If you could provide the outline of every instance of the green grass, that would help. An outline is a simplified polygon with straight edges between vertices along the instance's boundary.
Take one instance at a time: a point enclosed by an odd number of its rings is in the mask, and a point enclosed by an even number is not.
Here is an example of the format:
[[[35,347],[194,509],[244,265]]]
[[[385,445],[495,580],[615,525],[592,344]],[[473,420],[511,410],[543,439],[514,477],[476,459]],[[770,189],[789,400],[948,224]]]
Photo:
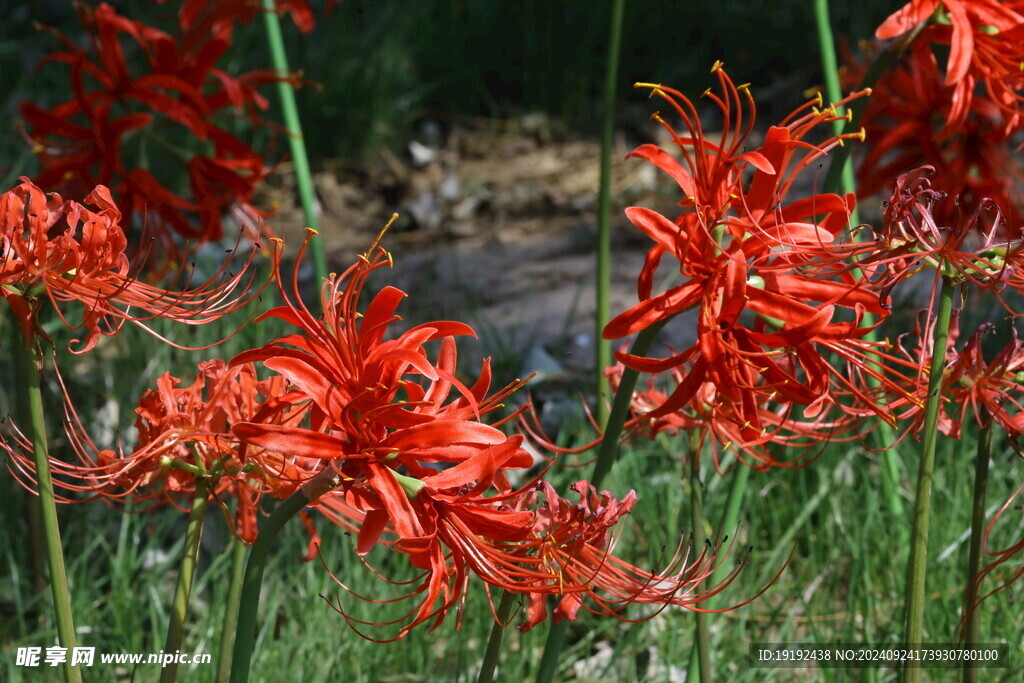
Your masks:
[[[901,605],[907,550],[896,542],[898,521],[886,518],[879,495],[877,457],[851,444],[834,444],[806,469],[753,474],[741,517],[737,551],[753,545],[750,563],[726,595],[725,603],[739,602],[758,591],[793,553],[784,573],[762,598],[736,612],[711,616],[712,647],[717,672],[733,680],[848,680],[844,671],[749,670],[746,651],[751,642],[897,642],[902,631]],[[455,630],[456,613],[433,632],[421,627],[398,643],[368,646],[320,596],[338,599],[355,618],[378,621],[399,617],[402,606],[366,604],[332,583],[324,567],[332,569],[353,591],[383,599],[400,591],[372,575],[359,561],[345,532],[322,523],[322,562],[300,563],[306,540],[299,524],[288,530],[267,572],[253,680],[473,681],[491,621],[482,584],[472,585],[461,630]],[[60,509],[80,643],[103,652],[158,652],[161,648],[184,530],[184,515],[167,509],[131,514],[97,502]],[[590,676],[607,680],[672,680],[669,672],[688,668],[693,621],[685,611],[671,608],[648,622],[632,625],[585,615],[573,626],[559,679],[573,678],[573,665],[614,644],[607,670],[591,665]],[[14,667],[17,647],[49,645],[54,637],[47,594],[35,592],[26,546],[25,495],[5,476],[0,493],[0,678],[12,681],[50,680],[51,670]],[[618,497],[635,487],[640,498],[617,550],[637,564],[652,566],[664,561],[687,531],[686,505],[678,479],[681,445],[668,450],[650,445],[630,449],[608,479],[607,487]],[[959,616],[967,545],[957,541],[969,524],[971,440],[961,444],[943,442],[938,458],[926,628],[929,642],[951,642]],[[210,515],[185,643],[187,651],[212,653],[216,661],[230,563],[222,550],[226,533],[219,515]],[[122,338],[101,343],[118,345],[118,367],[133,379],[176,364],[183,377],[196,358],[164,351],[127,330]],[[1015,669],[995,672],[1006,681],[1021,673],[1019,633],[1024,632],[1024,614],[1006,592],[984,604],[986,640],[1011,642]],[[526,634],[509,631],[500,671],[502,680],[526,680],[532,675],[545,640],[542,627]],[[728,483],[705,468],[705,510],[712,526],[726,503]],[[96,664],[86,680],[152,680],[157,665],[118,668]],[[380,547],[367,558],[380,572],[396,580],[408,580],[415,575],[404,559]],[[1006,499],[1014,485],[1005,472],[1012,455],[1004,445],[996,460],[990,496],[992,503]],[[62,363],[80,395],[89,385],[89,364]],[[105,386],[126,407],[142,379]],[[181,670],[182,680],[212,681],[216,664]],[[583,473],[566,467],[552,474],[561,489]],[[246,341],[237,339],[215,353],[225,357]],[[110,365],[96,362],[91,371],[102,377]],[[891,680],[893,672],[877,671],[874,680]],[[627,613],[633,618],[646,614],[641,606]],[[201,340],[209,331],[186,334]],[[586,437],[563,433],[562,440]]]

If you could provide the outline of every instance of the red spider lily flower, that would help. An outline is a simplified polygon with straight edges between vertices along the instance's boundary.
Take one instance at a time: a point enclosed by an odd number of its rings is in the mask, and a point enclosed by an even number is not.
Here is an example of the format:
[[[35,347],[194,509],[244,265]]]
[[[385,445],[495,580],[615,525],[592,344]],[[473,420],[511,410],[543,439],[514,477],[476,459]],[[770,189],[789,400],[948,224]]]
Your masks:
[[[173,36],[121,16],[106,3],[94,8],[78,5],[80,17],[90,36],[90,49],[83,49],[57,33],[66,48],[45,60],[68,65],[74,98],[48,109],[24,102],[20,110],[43,170],[35,182],[69,193],[75,200],[98,183],[111,187],[113,194],[143,220],[146,227],[173,257],[177,252],[172,235],[216,241],[222,237],[221,213],[236,205],[255,213],[251,203],[256,185],[267,175],[262,156],[226,130],[216,117],[246,115],[255,127],[263,124],[257,113],[268,105],[256,89],[281,78],[270,70],[250,72],[236,78],[215,67],[230,44],[231,25],[192,30]],[[189,171],[191,197],[184,188],[162,179],[176,162]],[[134,45],[139,60],[130,63],[126,47]],[[158,157],[160,162],[147,170],[147,159]],[[171,131],[171,137],[161,137],[161,131]]]
[[[862,263],[873,267],[884,266],[886,274],[878,279],[882,296],[887,296],[891,289],[910,275],[927,266],[935,267],[938,275],[959,282],[966,282],[995,294],[1009,312],[1014,313],[1011,305],[1002,295],[1003,288],[1008,286],[1019,292],[1024,291],[1024,247],[1019,240],[1006,239],[1000,208],[992,200],[982,199],[968,214],[957,197],[952,199],[931,187],[932,167],[925,167],[902,175],[897,179],[891,199],[887,201],[878,243]]]
[[[1024,415],[1022,411],[1020,379],[1024,370],[1024,347],[1013,329],[1013,338],[990,361],[986,361],[982,352],[982,337],[995,327],[991,324],[983,324],[968,340],[960,351],[956,349],[958,338],[958,313],[954,312],[945,351],[936,355],[933,351],[934,317],[924,310],[912,334],[904,335],[904,339],[911,336],[917,341],[913,348],[900,348],[906,361],[900,371],[899,381],[905,386],[902,395],[891,397],[889,404],[900,422],[905,424],[903,436],[910,434],[919,439],[924,424],[931,363],[940,362],[943,368],[937,429],[949,438],[960,439],[964,421],[970,411],[978,425],[986,426],[995,423],[1013,437],[1024,432]],[[895,379],[896,368],[890,368]]]
[[[957,95],[956,86],[944,85],[936,58],[927,43],[913,42],[901,66],[886,73],[873,90],[864,112],[863,123],[869,150],[858,171],[860,195],[864,197],[888,188],[894,177],[925,165],[934,167],[933,186],[951,197],[958,197],[966,211],[973,211],[986,198],[995,202],[1007,216],[1006,231],[1016,237],[1020,230],[1024,200],[1020,192],[1024,177],[1011,152],[1011,140],[1016,114],[1010,113],[991,96],[979,93],[967,100]],[[853,62],[849,80],[855,81],[866,69]],[[953,220],[953,214],[941,216],[942,220]]]
[[[357,300],[371,272],[390,263],[390,255],[377,247],[341,275],[326,283],[322,293],[323,316],[315,316],[298,300],[298,280],[292,280],[297,303],[292,303],[282,289],[287,304],[263,315],[260,319],[279,318],[303,331],[301,335],[290,335],[235,357],[234,362],[262,362],[267,367],[280,374],[311,399],[311,428],[304,433],[271,429],[261,436],[261,440],[279,441],[279,445],[326,460],[372,457],[408,468],[413,477],[429,473],[423,462],[459,462],[473,454],[472,449],[445,448],[446,444],[463,441],[489,447],[502,433],[493,427],[479,423],[480,417],[500,407],[500,400],[520,386],[519,381],[490,397],[485,396],[490,382],[489,362],[484,364],[479,381],[469,388],[454,376],[457,358],[453,336],[474,334],[473,329],[463,323],[448,321],[418,325],[392,340],[383,340],[389,326],[401,319],[394,314],[405,293],[390,286],[380,291],[361,315]],[[236,432],[254,443],[261,425],[236,425]],[[427,358],[423,345],[436,340],[442,340],[438,361],[434,363]],[[431,384],[428,388],[404,379],[405,374],[422,377]],[[459,395],[454,401],[445,402],[453,390]]]
[[[1009,233],[1016,235],[1020,229],[1024,199],[1021,192],[1024,176],[1011,153],[1006,114],[988,97],[977,96],[964,105],[957,102],[953,86],[945,85],[939,72],[937,60],[926,43],[915,42],[901,65],[886,72],[879,81],[865,110],[863,120],[869,150],[857,172],[861,197],[888,189],[894,177],[927,164],[936,170],[931,182],[935,189],[959,197],[966,210],[972,211],[985,197],[995,201],[1006,214]],[[850,80],[855,82],[866,69],[862,64],[851,63]]]
[[[293,455],[242,446],[229,429],[233,423],[257,418],[271,407],[274,419],[287,424],[300,421],[305,413],[293,408],[282,411],[275,404],[286,396],[286,386],[281,376],[258,381],[253,365],[228,366],[221,360],[201,362],[194,383],[184,386],[167,372],[157,380],[156,389],[145,392],[136,409],[137,444],[130,453],[99,448],[90,437],[65,390],[66,429],[75,457],[73,463],[50,459],[56,489],[69,492],[58,499],[63,503],[82,502],[95,499],[174,506],[186,513],[200,477],[209,484],[210,495],[231,522],[238,537],[249,544],[255,539],[260,497],[266,494],[285,499],[315,474],[315,463]],[[14,443],[3,446],[10,456],[9,468],[32,490],[35,469],[30,446],[15,430]],[[229,512],[225,501],[232,497],[237,502],[234,514]]]
[[[927,20],[942,6],[952,29],[948,44],[950,48],[946,80],[947,84],[953,84],[965,78],[974,58],[975,44],[979,33],[1007,31],[1024,21],[1024,16],[1013,10],[1009,5],[998,0],[912,0],[908,4],[888,17],[876,31],[875,36],[880,40],[895,38],[910,31],[922,22]]]
[[[657,87],[654,92],[674,104],[689,133],[683,136],[670,129],[684,163],[648,144],[633,153],[649,160],[674,178],[684,192],[683,214],[673,221],[653,211],[636,207],[626,210],[631,221],[654,241],[638,281],[638,304],[610,321],[602,334],[607,338],[621,338],[693,308],[697,314],[697,343],[669,358],[654,360],[616,354],[627,367],[653,373],[688,364],[689,372],[662,406],[651,413],[652,418],[674,412],[692,400],[704,382],[715,384],[718,402],[739,405],[740,423],[761,431],[758,405],[765,399],[812,407],[812,414],[832,402],[830,383],[834,373],[818,348],[829,348],[851,361],[862,356],[855,343],[871,329],[863,321],[866,312],[885,315],[868,275],[850,268],[849,257],[856,248],[840,239],[848,223],[854,197],[825,194],[787,203],[786,197],[798,173],[843,140],[834,136],[817,145],[805,140],[817,126],[837,120],[834,109],[820,109],[820,99],[806,104],[769,131],[761,147],[739,155],[750,129],[740,104],[747,102],[753,119],[753,100],[745,87],[736,87],[718,65],[714,66],[723,94],[711,97],[724,117],[722,145],[706,140],[690,101],[677,92]],[[658,294],[653,293],[654,274],[666,252],[677,258],[683,283]]]
[[[360,314],[359,296],[371,272],[390,263],[390,255],[375,246],[346,272],[326,283],[322,295],[323,316],[314,316],[298,300],[298,283],[293,280],[297,304],[282,290],[287,304],[262,316],[282,319],[302,331],[237,356],[232,363],[259,361],[282,376],[294,390],[294,396],[308,405],[309,428],[244,420],[233,425],[234,434],[251,445],[316,460],[340,472],[344,506],[333,506],[334,511],[358,510],[360,553],[369,552],[389,523],[401,539],[395,546],[410,556],[415,566],[432,570],[428,588],[413,624],[429,619],[448,576],[446,560],[423,538],[442,512],[450,519],[474,514],[472,485],[456,504],[444,505],[449,485],[461,489],[469,480],[455,483],[458,476],[472,476],[482,491],[493,485],[508,491],[505,470],[530,468],[534,460],[520,445],[523,437],[509,437],[481,419],[499,408],[501,400],[522,384],[518,381],[489,396],[490,368],[485,361],[478,382],[468,388],[455,375],[457,359],[454,335],[473,334],[472,328],[458,322],[439,322],[419,325],[390,340],[384,340],[389,327],[400,319],[394,314],[405,293],[391,287],[381,290]],[[437,492],[436,507],[429,499],[414,507],[400,481],[413,480]],[[441,343],[437,361],[429,360],[423,345],[438,339]],[[445,596],[441,616],[460,594]],[[437,465],[454,466],[438,474]]]
[[[1021,401],[1021,374],[1024,370],[1024,343],[1018,340],[1015,328],[1012,339],[989,361],[982,354],[982,338],[995,327],[991,324],[982,324],[968,340],[960,351],[956,351],[957,333],[955,317],[951,328],[947,348],[938,360],[943,366],[938,430],[949,437],[960,440],[964,421],[970,411],[976,422],[983,427],[995,422],[1013,438],[1024,432],[1024,414]],[[916,372],[905,379],[910,399],[896,397],[892,401],[892,408],[899,413],[899,419],[907,423],[906,432],[919,437],[923,422],[932,354],[930,326],[934,323],[930,321],[923,326],[919,323],[915,328],[917,348],[903,351],[906,356],[917,361]]]
[[[40,301],[45,295],[69,329],[86,328],[86,336],[76,354],[91,350],[100,336],[114,334],[125,320],[151,332],[146,323],[155,318],[166,318],[190,324],[204,324],[247,305],[262,291],[251,291],[254,275],[248,271],[254,251],[237,274],[227,273],[228,261],[212,278],[197,286],[187,286],[182,291],[164,290],[140,281],[125,252],[128,242],[121,225],[122,216],[106,187],[98,186],[85,199],[94,209],[72,201],[64,202],[58,194],[47,194],[23,177],[20,185],[0,197],[0,292],[16,315],[26,342],[41,331],[37,317]],[[82,321],[76,324],[63,312],[67,301],[82,304]]]
[[[1021,374],[1024,370],[1024,342],[1018,340],[1015,327],[1013,331],[1013,337],[991,361],[985,362],[981,348],[981,337],[995,326],[985,323],[973,334],[948,370],[948,382],[953,406],[959,406],[959,413],[953,417],[948,435],[954,438],[960,438],[961,426],[968,410],[972,411],[978,424],[986,425],[991,419],[1009,434],[1014,437],[1024,432],[1024,414],[1021,402]]]
[[[688,604],[699,601],[684,590],[695,571],[681,578],[674,574],[644,572],[615,558],[604,545],[607,530],[631,507],[632,497],[620,503],[588,493],[582,507],[549,499],[550,514],[528,509],[536,499],[532,483],[516,491],[510,484],[508,473],[533,466],[521,435],[508,436],[495,427],[517,417],[522,408],[490,425],[484,421],[522,381],[490,394],[490,369],[485,361],[478,380],[470,387],[458,380],[455,336],[474,333],[468,326],[454,322],[436,322],[415,326],[388,340],[387,329],[399,321],[396,310],[405,293],[386,286],[360,312],[359,297],[371,272],[390,264],[390,255],[375,245],[348,270],[325,283],[322,293],[323,316],[315,316],[300,303],[294,279],[295,302],[284,291],[285,305],[266,314],[295,326],[299,331],[237,356],[232,363],[261,362],[285,379],[290,392],[279,408],[302,405],[309,418],[301,424],[282,424],[263,419],[235,422],[232,433],[251,446],[298,456],[337,473],[338,484],[314,502],[329,518],[358,533],[356,549],[362,557],[381,544],[402,555],[423,572],[406,598],[416,598],[413,607],[396,621],[359,622],[336,606],[353,628],[404,622],[395,639],[422,623],[440,624],[452,608],[463,605],[470,576],[476,575],[488,586],[528,594],[534,602],[549,594],[563,595],[566,616],[577,599],[603,593],[597,611],[610,611],[631,601]],[[436,361],[425,345],[438,341]],[[531,619],[540,619],[534,606]]]
[[[596,614],[620,617],[623,606],[634,603],[681,606],[700,611],[696,605],[720,593],[739,573],[746,561],[739,562],[729,576],[717,585],[703,587],[717,567],[721,558],[707,548],[692,561],[687,557],[678,558],[669,564],[677,569],[654,574],[625,562],[613,555],[615,540],[611,531],[632,508],[636,500],[635,492],[631,491],[620,501],[611,497],[607,491],[598,492],[587,481],[580,481],[569,487],[580,496],[578,503],[559,497],[548,483],[542,481],[524,504],[538,507],[533,532],[535,542],[532,557],[536,563],[556,577],[545,591],[530,592],[527,619],[519,628],[525,632],[545,619],[547,596],[553,587],[560,598],[554,610],[554,621],[575,620],[581,607]]]

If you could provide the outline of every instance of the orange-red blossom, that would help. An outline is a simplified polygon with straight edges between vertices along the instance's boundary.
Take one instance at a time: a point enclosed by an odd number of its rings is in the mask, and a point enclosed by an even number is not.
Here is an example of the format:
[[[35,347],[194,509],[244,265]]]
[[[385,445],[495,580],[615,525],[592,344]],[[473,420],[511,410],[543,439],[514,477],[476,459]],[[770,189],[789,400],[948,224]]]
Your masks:
[[[229,519],[238,537],[249,544],[255,540],[261,497],[265,494],[284,500],[315,474],[315,463],[293,455],[256,448],[243,448],[231,430],[231,424],[256,418],[286,398],[286,387],[282,377],[259,380],[252,364],[229,366],[219,359],[201,363],[194,381],[186,386],[166,372],[157,379],[156,388],[144,393],[136,409],[137,445],[129,452],[98,448],[65,393],[66,429],[75,458],[69,463],[51,457],[50,464],[56,490],[68,492],[57,495],[60,503],[77,503],[97,499],[155,505],[171,505],[186,512],[200,480],[205,480],[209,494]],[[2,444],[10,456],[9,468],[30,488],[34,488],[35,468],[30,444],[17,432],[11,444]],[[273,412],[275,419],[288,424],[301,420],[305,411],[294,408]],[[232,497],[236,502],[233,513],[226,504]]]
[[[762,143],[754,147],[749,138],[755,119],[754,100],[746,86],[736,86],[718,63],[714,66],[720,92],[705,92],[722,117],[721,137],[707,135],[693,102],[673,89],[642,84],[671,106],[684,126],[680,131],[655,114],[655,118],[669,130],[677,156],[654,145],[643,145],[631,154],[650,161],[676,181],[683,194],[679,215],[673,219],[644,207],[626,209],[628,219],[654,241],[638,279],[638,303],[612,320],[602,334],[609,339],[621,338],[688,311],[696,317],[694,343],[665,359],[648,359],[621,352],[615,355],[626,367],[656,374],[676,369],[672,390],[646,416],[659,419],[700,400],[705,405],[698,410],[708,424],[727,425],[740,444],[756,445],[778,430],[790,416],[811,422],[810,434],[827,434],[829,430],[817,428],[830,412],[885,412],[871,400],[861,375],[885,381],[872,357],[878,346],[864,339],[873,326],[867,315],[883,316],[888,312],[868,272],[857,269],[850,258],[858,249],[849,237],[854,195],[818,194],[797,200],[789,197],[798,175],[851,135],[811,141],[839,117],[834,108],[823,108],[820,98],[806,103],[768,131]],[[681,281],[662,292],[654,292],[655,273],[666,255],[676,260]],[[767,403],[790,406],[781,413],[763,410]],[[856,92],[840,104],[865,94]]]
[[[39,324],[40,303],[47,298],[66,326],[73,330],[85,328],[86,332],[77,354],[91,350],[100,336],[114,334],[126,320],[150,331],[146,323],[159,317],[191,324],[204,324],[249,304],[260,292],[250,289],[254,276],[249,268],[253,254],[232,274],[229,260],[207,281],[193,286],[188,275],[181,272],[184,289],[162,289],[139,279],[138,263],[131,263],[125,252],[128,243],[121,223],[122,215],[105,186],[98,186],[87,196],[85,204],[64,200],[57,194],[48,194],[24,177],[19,185],[0,197],[0,293],[12,309],[26,341],[43,332]],[[67,309],[72,302],[82,313],[79,321]]]
[[[379,625],[404,622],[397,638],[421,622],[439,623],[453,607],[461,606],[473,574],[489,587],[528,594],[530,606],[527,628],[543,619],[544,595],[562,596],[558,614],[572,619],[584,600],[596,611],[614,613],[631,601],[692,606],[715,591],[712,587],[693,588],[710,574],[711,556],[671,561],[667,571],[653,572],[634,567],[612,555],[607,529],[632,507],[632,493],[620,504],[605,492],[598,496],[584,484],[576,486],[583,499],[578,505],[556,497],[548,486],[544,500],[535,500],[536,484],[512,487],[508,474],[534,465],[520,435],[509,436],[497,427],[515,417],[517,411],[488,425],[487,417],[502,408],[501,401],[522,384],[519,380],[492,394],[489,362],[484,361],[477,381],[469,387],[457,377],[456,336],[474,334],[466,324],[447,321],[416,325],[387,340],[388,329],[401,323],[395,311],[405,293],[387,286],[360,313],[358,299],[370,273],[391,263],[389,254],[375,246],[347,271],[325,283],[322,296],[323,315],[314,315],[296,299],[267,314],[295,326],[299,331],[241,355],[232,362],[261,362],[287,380],[289,401],[281,403],[281,411],[298,404],[308,405],[309,420],[301,426],[270,423],[271,413],[234,425],[233,433],[249,445],[316,461],[335,472],[339,484],[315,502],[330,518],[358,532],[357,551],[364,556],[380,543],[405,556],[423,573],[407,597],[417,599],[405,616],[374,621]],[[361,625],[338,607],[355,628]]]

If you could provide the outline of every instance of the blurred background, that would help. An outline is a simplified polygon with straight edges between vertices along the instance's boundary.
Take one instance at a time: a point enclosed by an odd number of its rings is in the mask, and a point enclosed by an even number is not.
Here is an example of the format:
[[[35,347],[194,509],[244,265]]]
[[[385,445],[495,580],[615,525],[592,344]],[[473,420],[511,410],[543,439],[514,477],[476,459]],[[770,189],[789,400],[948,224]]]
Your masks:
[[[417,122],[430,117],[447,123],[465,118],[507,119],[538,111],[548,115],[557,129],[581,136],[596,133],[611,3],[586,0],[454,0],[443,2],[341,0],[327,16],[315,2],[316,28],[304,36],[286,22],[286,42],[292,65],[318,86],[300,90],[299,103],[314,159],[363,157],[386,145],[396,149],[413,136]],[[701,93],[710,83],[706,73],[715,60],[723,60],[737,82],[749,82],[769,117],[776,105],[788,112],[807,89],[821,87],[818,48],[810,3],[799,0],[688,2],[635,0],[626,6],[620,72],[620,102],[644,105],[630,87],[636,81],[660,82],[687,92]],[[65,93],[51,89],[53,73],[34,70],[56,41],[36,28],[37,23],[57,28],[73,39],[83,39],[75,13],[65,1],[7,2],[0,32],[0,87],[3,93],[3,168],[10,168],[10,152],[18,153],[17,135],[13,135],[19,101],[32,99],[45,106],[61,100]],[[839,0],[830,4],[835,31],[855,41],[867,37],[898,2],[861,3]],[[259,21],[236,32],[229,66],[235,73],[269,66]],[[114,2],[126,15],[171,29],[176,3]],[[627,126],[647,117],[625,106],[618,117]]]

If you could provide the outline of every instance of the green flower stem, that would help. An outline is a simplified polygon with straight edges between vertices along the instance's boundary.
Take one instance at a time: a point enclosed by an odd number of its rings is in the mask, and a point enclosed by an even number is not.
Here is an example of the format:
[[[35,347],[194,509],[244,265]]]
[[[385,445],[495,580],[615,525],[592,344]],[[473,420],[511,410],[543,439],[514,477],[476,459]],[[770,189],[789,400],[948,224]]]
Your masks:
[[[985,531],[985,510],[990,460],[995,430],[991,416],[983,409],[980,416],[981,426],[977,448],[973,497],[971,536],[966,577],[967,581],[964,602],[964,609],[970,610],[965,629],[965,645],[977,645],[980,641],[980,622],[981,610],[973,608],[977,598],[977,587],[973,581],[980,570],[983,540]],[[980,669],[965,665],[963,672],[963,683],[977,683]]]
[[[258,537],[251,547],[245,569],[238,615],[231,669],[230,683],[247,683],[253,650],[255,644],[258,609],[263,577],[270,550],[285,523],[305,507],[336,486],[340,479],[338,473],[329,465],[271,512],[260,531]]]
[[[47,574],[40,506],[36,495],[26,491],[22,497],[25,519],[28,530],[29,550],[29,566],[31,573],[33,590],[39,594],[47,591]],[[36,372],[34,368],[27,368],[24,363],[14,363],[12,369],[14,387],[28,386],[27,374],[29,371]],[[23,345],[22,334],[17,324],[6,325],[4,342],[14,348]],[[14,323],[13,317],[0,321]],[[28,419],[27,415],[18,415],[19,419]]]
[[[739,514],[751,474],[751,468],[741,462],[737,462],[736,467],[731,474],[732,482],[726,504],[725,516],[721,527],[722,533],[731,536],[736,533],[739,518]],[[730,570],[729,564],[721,563],[714,571],[710,579],[709,585],[716,585],[726,578]],[[710,608],[716,608],[721,598],[721,594],[713,597],[709,602]]]
[[[843,96],[838,74],[838,66],[835,49],[835,43],[831,28],[831,24],[829,16],[829,0],[815,0],[814,4],[815,14],[821,57],[823,73],[828,101],[837,102],[841,100]],[[847,153],[840,165],[838,160],[833,162],[834,167],[837,163],[840,169],[842,187],[848,191],[855,192],[856,184],[852,164]],[[835,135],[843,134],[844,123],[838,120],[832,122]],[[855,207],[851,214],[850,220],[855,226],[861,222]]]
[[[179,651],[182,644],[192,586],[197,566],[202,530],[209,491],[209,482],[201,476],[196,481],[188,520],[183,554],[172,604],[172,609],[164,651],[169,654]],[[161,669],[160,683],[172,683],[176,680],[177,662],[173,661]]]
[[[690,500],[690,520],[693,531],[692,544],[694,555],[699,554],[707,539],[703,511],[700,475],[700,430],[692,430],[689,435],[688,455],[689,459],[688,475],[684,474],[683,483]],[[708,615],[702,612],[694,612],[696,639],[695,645],[697,665],[696,671],[700,675],[691,677],[701,683],[711,683],[711,660]],[[695,669],[691,668],[691,674]]]
[[[307,227],[318,230],[318,223],[314,207],[314,188],[304,139],[292,85],[286,80],[280,80],[277,85],[285,128],[288,132],[289,144],[296,175],[296,181]],[[281,79],[287,79],[290,73],[275,0],[263,0],[263,12],[268,44],[273,65]],[[328,276],[327,264],[322,239],[314,238],[311,245],[314,261],[315,271],[318,281]]]
[[[597,403],[597,414],[598,424],[605,424],[608,416],[608,402],[610,398],[610,389],[603,371],[612,364],[611,341],[603,338],[602,333],[610,318],[611,242],[611,163],[614,129],[615,96],[617,88],[619,58],[625,0],[614,0],[612,5],[608,56],[607,54],[602,117],[602,135],[597,223],[598,231],[596,278],[596,304],[595,319]]]
[[[934,463],[938,435],[937,428],[941,399],[941,388],[945,363],[945,355],[950,326],[955,284],[948,278],[942,277],[937,314],[934,323],[932,355],[923,429],[923,443],[918,472],[911,540],[911,547],[906,594],[906,624],[904,642],[910,648],[922,642],[926,591],[927,546],[929,532]],[[903,668],[903,679],[905,683],[915,683],[920,679],[921,669],[917,667]]]
[[[240,602],[245,569],[246,546],[239,538],[233,538],[229,552],[232,552],[231,565],[231,575],[225,608],[225,615],[223,625],[218,658],[217,683],[228,683],[231,671],[232,652],[238,620]]]
[[[883,421],[877,428],[878,446],[882,449],[881,460],[882,489],[889,511],[895,519],[904,519],[905,510],[899,489],[900,473],[898,453],[891,446],[895,440],[892,428]],[[828,0],[815,0],[815,14],[826,90],[829,101],[838,103],[843,97],[835,48],[828,8]],[[824,185],[825,191],[844,191],[856,193],[856,182],[852,163],[849,157],[849,146],[844,145],[836,150]],[[866,78],[861,87],[871,87],[877,80],[889,61],[880,58],[871,68],[872,79]],[[834,134],[839,135],[853,130],[851,119],[845,126],[841,120],[833,121]],[[854,114],[854,107],[860,105],[855,114],[858,127],[863,111],[862,102],[867,102],[865,97],[850,104],[851,118]],[[851,211],[850,220],[853,225],[860,225],[859,213],[856,207]],[[867,380],[872,389],[879,387],[879,380],[871,375]],[[873,315],[865,314],[864,322],[867,326],[873,324]],[[866,337],[870,342],[875,340],[874,330]]]
[[[605,477],[610,471],[618,456],[619,444],[623,429],[628,418],[633,395],[639,378],[639,372],[626,367],[615,395],[591,476],[589,481],[595,488],[599,488]],[[655,323],[638,333],[629,351],[630,355],[645,356],[654,339],[666,323],[667,319]]]
[[[43,362],[42,352],[33,339],[29,346],[24,343],[11,344],[17,355],[16,362],[22,366],[27,388],[20,396],[24,414],[29,418],[29,437],[32,442],[38,482],[38,496],[41,514],[43,537],[50,577],[51,592],[54,603],[56,627],[60,645],[66,649],[69,654],[62,667],[65,683],[81,683],[82,677],[79,668],[70,666],[70,654],[76,644],[76,640],[68,585],[57,516],[56,505],[50,468],[41,389]]]
[[[516,593],[507,590],[503,592],[496,613],[496,621],[490,633],[484,657],[478,677],[478,683],[492,683],[499,658],[504,631],[509,621],[511,610],[516,598]]]
[[[591,476],[590,483],[598,489],[605,476],[611,471],[619,452],[619,442],[627,419],[632,398],[639,376],[639,371],[625,368],[620,383],[615,395]],[[564,620],[550,627],[536,678],[537,683],[551,683],[556,672],[559,657],[563,648],[569,622]],[[662,320],[639,332],[630,349],[632,355],[642,356],[646,354],[653,340],[668,320]]]
[[[735,533],[738,523],[740,509],[750,477],[751,468],[737,461],[736,469],[732,474],[732,482],[726,504],[725,516],[721,528],[723,533],[730,536]],[[716,585],[725,579],[731,569],[729,565],[722,562],[713,572],[707,585]],[[698,646],[694,648],[690,663],[690,671],[700,671],[701,652],[700,632],[698,631]],[[718,607],[722,599],[720,594],[709,599],[708,606],[711,610]],[[698,619],[702,617],[709,618],[708,614],[696,613]],[[708,644],[708,655],[706,661],[710,662],[710,645]],[[700,680],[704,680],[702,672]],[[698,630],[701,625],[698,620]],[[718,543],[723,543],[724,539]]]

